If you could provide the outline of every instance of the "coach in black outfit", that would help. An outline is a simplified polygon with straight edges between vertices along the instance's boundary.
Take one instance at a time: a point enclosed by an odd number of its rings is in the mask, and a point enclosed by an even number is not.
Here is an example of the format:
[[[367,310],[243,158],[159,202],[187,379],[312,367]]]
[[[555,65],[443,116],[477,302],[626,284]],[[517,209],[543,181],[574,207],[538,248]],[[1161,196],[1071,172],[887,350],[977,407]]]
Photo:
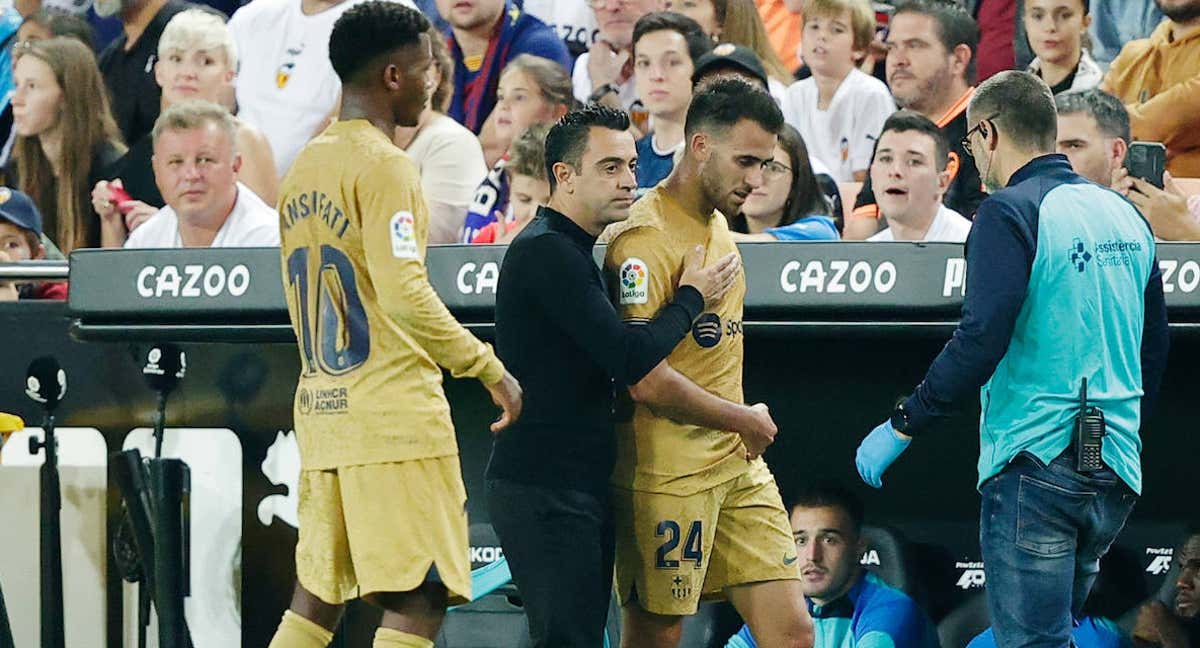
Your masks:
[[[595,648],[602,645],[613,572],[613,531],[608,481],[615,461],[616,444],[612,418],[616,392],[641,382],[686,335],[707,301],[716,300],[735,283],[741,261],[733,253],[702,269],[703,251],[698,247],[685,266],[675,300],[647,325],[633,326],[622,323],[609,300],[603,277],[591,253],[597,237],[608,224],[626,219],[635,194],[636,149],[626,114],[595,105],[570,113],[549,131],[546,142],[546,161],[551,191],[550,201],[510,245],[501,269],[496,302],[496,341],[499,355],[524,388],[525,402],[521,419],[496,439],[486,475],[489,512],[525,606],[534,646]]]

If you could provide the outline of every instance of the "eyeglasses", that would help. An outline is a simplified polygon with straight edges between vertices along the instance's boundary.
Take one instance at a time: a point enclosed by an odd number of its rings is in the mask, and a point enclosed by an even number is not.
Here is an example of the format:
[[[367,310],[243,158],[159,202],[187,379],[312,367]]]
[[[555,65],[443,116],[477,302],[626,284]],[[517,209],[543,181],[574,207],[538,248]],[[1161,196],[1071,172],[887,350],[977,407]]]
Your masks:
[[[981,131],[981,126],[986,122],[993,120],[1001,114],[1000,112],[996,112],[989,117],[982,119],[974,126],[968,130],[965,136],[961,141],[960,144],[966,155],[973,157],[970,140],[973,134]]]
[[[792,171],[791,167],[774,160],[763,163],[763,169],[766,175],[779,176],[788,174]]]

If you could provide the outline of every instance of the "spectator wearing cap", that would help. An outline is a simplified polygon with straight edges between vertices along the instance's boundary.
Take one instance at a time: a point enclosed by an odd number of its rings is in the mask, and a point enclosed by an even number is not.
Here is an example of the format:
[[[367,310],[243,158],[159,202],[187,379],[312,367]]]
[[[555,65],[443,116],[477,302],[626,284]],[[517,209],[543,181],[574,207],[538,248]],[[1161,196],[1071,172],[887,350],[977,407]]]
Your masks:
[[[1161,142],[1167,147],[1167,169],[1178,177],[1200,177],[1200,38],[1200,0],[1156,0],[1156,4],[1167,17],[1148,38],[1128,43],[1114,61],[1100,88],[1119,98],[1125,104],[1129,113],[1133,139]]]
[[[189,4],[181,0],[97,0],[94,7],[97,14],[103,16],[119,14],[123,29],[121,35],[104,49],[99,57],[99,67],[103,75],[112,103],[113,114],[125,142],[136,142],[150,131],[161,109],[161,92],[154,76],[154,63],[158,50],[158,42],[165,27],[175,15],[188,8]]]
[[[711,52],[699,57],[693,77],[693,84],[696,89],[702,88],[715,79],[729,77],[738,78],[746,82],[768,90],[768,78],[765,70],[753,51],[748,48],[727,43],[718,44]],[[809,164],[822,194],[830,208],[830,215],[840,224],[843,220],[843,209],[841,201],[839,187],[827,168],[816,158],[809,156]]]
[[[523,54],[530,54],[556,62],[569,72],[572,63],[564,43],[546,24],[525,11],[512,0],[437,0],[439,12],[453,28],[448,43],[454,65],[453,75],[455,87],[448,114],[473,132],[479,133],[495,106],[501,75],[510,61]]]
[[[856,68],[874,36],[875,15],[868,0],[808,0],[804,17],[803,57],[813,75],[790,86],[784,104],[784,119],[799,131],[806,143],[811,157],[818,159],[838,182],[864,181],[870,164],[873,147],[885,120],[897,109],[886,84]]]
[[[648,114],[637,94],[633,76],[632,42],[634,24],[643,16],[659,9],[660,0],[588,0],[588,4],[594,13],[600,33],[587,51],[577,58],[572,76],[575,96],[582,103],[597,103],[628,112],[636,128],[645,129]]]
[[[167,204],[123,240],[120,215],[110,203],[101,214],[107,246],[123,245],[127,248],[236,247],[267,247],[280,245],[279,214],[236,179],[242,160],[236,149],[238,123],[223,107],[209,102],[195,100],[173,105],[162,113],[153,130],[155,178]]]
[[[6,187],[0,187],[0,263],[16,262],[43,259],[46,255],[46,249],[42,242],[42,217],[31,199],[19,191]],[[67,298],[67,284],[60,282],[44,282],[26,283],[6,282],[0,284],[0,301],[14,301],[20,299],[63,300]]]
[[[682,14],[671,12],[655,12],[641,17],[635,26],[633,39],[635,82],[638,93],[650,115],[651,133],[637,141],[638,162],[637,173],[638,189],[643,191],[656,185],[671,173],[675,153],[684,140],[685,119],[692,95],[692,78],[697,60],[712,48],[711,41],[697,22]]]

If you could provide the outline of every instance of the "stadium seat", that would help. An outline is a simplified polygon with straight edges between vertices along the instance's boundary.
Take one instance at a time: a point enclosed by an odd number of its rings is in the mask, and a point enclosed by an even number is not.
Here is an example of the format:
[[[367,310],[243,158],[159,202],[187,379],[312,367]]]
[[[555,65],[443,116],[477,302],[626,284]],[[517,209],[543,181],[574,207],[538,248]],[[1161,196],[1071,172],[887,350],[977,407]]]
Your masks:
[[[903,536],[893,529],[868,525],[864,525],[862,535],[867,549],[860,559],[860,564],[890,585],[906,593],[919,603],[923,602],[924,594],[912,563],[911,553]]]
[[[964,648],[976,636],[990,626],[990,621],[985,592],[979,592],[952,611],[937,626],[941,648]]]

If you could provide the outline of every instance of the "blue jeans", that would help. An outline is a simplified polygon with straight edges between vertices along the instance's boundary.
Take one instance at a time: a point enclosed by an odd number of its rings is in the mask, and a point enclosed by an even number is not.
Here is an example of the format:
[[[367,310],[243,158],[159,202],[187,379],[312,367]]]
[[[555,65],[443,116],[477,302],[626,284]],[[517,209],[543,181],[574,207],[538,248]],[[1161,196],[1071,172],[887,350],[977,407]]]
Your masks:
[[[980,542],[985,571],[989,610],[998,648],[1064,648],[1070,644],[1073,617],[1077,618],[1099,571],[1099,561],[1118,535],[1138,498],[1135,493],[1108,468],[1085,474],[1074,471],[1074,455],[1069,449],[1047,465],[1028,453],[1020,454],[1003,470],[982,485]]]

